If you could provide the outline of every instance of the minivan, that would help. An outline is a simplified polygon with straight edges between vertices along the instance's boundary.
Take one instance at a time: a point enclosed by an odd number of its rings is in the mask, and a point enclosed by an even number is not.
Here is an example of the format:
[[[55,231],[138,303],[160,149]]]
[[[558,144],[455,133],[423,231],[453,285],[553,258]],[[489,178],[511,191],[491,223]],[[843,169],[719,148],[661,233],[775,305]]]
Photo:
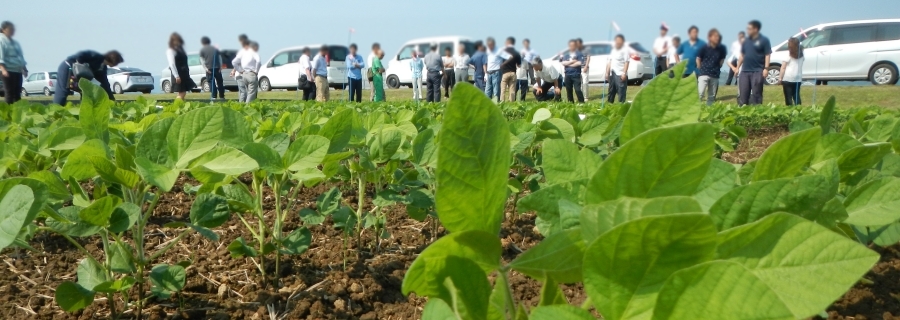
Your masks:
[[[315,45],[299,46],[282,49],[276,52],[261,68],[259,74],[259,89],[262,91],[269,91],[273,89],[281,89],[296,90],[298,85],[298,80],[300,76],[300,71],[299,60],[302,55],[302,48],[309,48],[311,61],[318,53],[322,45]],[[326,57],[328,64],[328,82],[331,87],[337,89],[344,87],[347,82],[347,69],[345,63],[346,58],[349,53],[348,47],[341,45],[328,45],[329,53]]]
[[[896,84],[898,79],[898,65],[900,65],[900,19],[888,19],[884,20],[862,20],[822,24],[804,30],[793,37],[800,39],[804,51],[803,80],[815,80],[820,83],[828,81],[869,81],[875,85],[885,85]],[[780,74],[781,63],[789,57],[787,40],[773,48],[766,80],[767,84],[777,84]]]
[[[198,89],[208,93],[210,90],[209,84],[205,70],[201,63],[201,59],[198,52],[192,52],[188,54],[188,63],[192,80],[199,86]],[[221,66],[221,72],[223,76],[223,84],[226,90],[237,91],[237,83],[230,75],[233,68],[232,61],[237,55],[237,50],[220,50]],[[168,67],[162,69],[160,80],[160,86],[164,93],[171,93],[171,72]]]
[[[391,59],[386,70],[386,86],[390,88],[398,88],[403,85],[412,86],[412,73],[410,66],[413,51],[419,51],[424,57],[430,50],[429,48],[432,43],[438,44],[438,53],[443,55],[445,49],[450,48],[454,55],[457,54],[460,47],[464,47],[466,53],[470,56],[474,54],[476,50],[474,41],[466,37],[458,36],[445,36],[443,37],[436,37],[416,39],[406,42]],[[471,81],[474,74],[474,70],[469,68],[469,77]]]

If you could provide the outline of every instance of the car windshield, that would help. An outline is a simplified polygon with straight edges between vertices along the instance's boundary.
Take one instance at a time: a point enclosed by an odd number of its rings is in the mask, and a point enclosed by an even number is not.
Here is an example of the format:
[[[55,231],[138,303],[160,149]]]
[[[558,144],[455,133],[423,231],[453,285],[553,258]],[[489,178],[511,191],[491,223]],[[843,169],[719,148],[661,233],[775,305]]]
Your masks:
[[[55,72],[50,72],[49,75],[50,79],[53,80],[57,79],[57,73]]]
[[[463,46],[464,46],[466,54],[470,55],[470,56],[474,54],[476,50],[475,44],[473,42],[467,41],[462,41],[459,43]]]
[[[330,61],[337,61],[341,62],[345,61],[348,54],[349,54],[349,50],[347,47],[343,46],[329,46],[330,55]]]
[[[136,68],[124,67],[126,68],[120,68],[121,71],[126,72],[143,72],[143,70]]]

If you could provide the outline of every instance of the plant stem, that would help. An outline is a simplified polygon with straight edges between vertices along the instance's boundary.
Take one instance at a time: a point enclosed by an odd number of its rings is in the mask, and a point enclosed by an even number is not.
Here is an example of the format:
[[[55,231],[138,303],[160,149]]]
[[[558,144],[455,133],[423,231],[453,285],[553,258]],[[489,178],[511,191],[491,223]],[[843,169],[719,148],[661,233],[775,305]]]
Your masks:
[[[356,235],[357,237],[357,248],[361,248],[361,238],[363,218],[362,216],[365,199],[366,176],[365,172],[358,172],[358,199]]]
[[[107,281],[113,280],[113,275],[110,269],[110,253],[111,251],[109,241],[109,231],[104,228],[100,234],[104,250],[104,262],[103,267],[106,274]],[[106,293],[107,299],[112,319],[117,319],[118,318],[116,310],[115,301],[114,297],[112,293]]]
[[[258,230],[257,239],[259,246],[260,271],[264,283],[266,282],[265,259],[264,255],[265,251],[265,240],[266,234],[263,199],[262,190],[262,182],[257,179],[256,175],[253,175],[253,181],[254,191],[256,192],[257,200]]]
[[[135,276],[137,284],[138,296],[136,307],[136,313],[137,319],[142,319],[142,308],[144,300],[144,292],[143,288],[144,280],[144,271],[147,261],[145,256],[144,241],[144,229],[150,217],[153,213],[157,205],[160,198],[160,191],[158,190],[154,193],[154,197],[147,210],[143,212],[143,218],[134,227],[133,237],[135,242],[138,260],[136,264],[137,266]],[[146,188],[141,194],[143,200],[143,195],[147,190]]]
[[[282,245],[282,229],[284,214],[283,216],[281,201],[281,192],[282,185],[281,181],[285,179],[284,174],[281,179],[274,181],[273,189],[275,196],[275,218],[273,234],[273,241],[275,244],[275,273],[273,279],[273,286],[277,289],[280,273],[280,266],[281,254],[280,249]]]
[[[502,270],[499,272],[499,276],[502,277],[503,281],[506,285],[505,290],[507,291],[505,295],[506,299],[507,310],[513,314],[511,316],[510,313],[507,313],[507,319],[512,319],[517,311],[514,300],[513,301],[511,289],[509,287],[509,282],[507,272],[508,271]]]
[[[156,259],[170,249],[178,242],[188,233],[193,229],[188,228],[183,231],[173,240],[163,248],[158,251],[152,255],[148,261],[148,262],[152,261]]]

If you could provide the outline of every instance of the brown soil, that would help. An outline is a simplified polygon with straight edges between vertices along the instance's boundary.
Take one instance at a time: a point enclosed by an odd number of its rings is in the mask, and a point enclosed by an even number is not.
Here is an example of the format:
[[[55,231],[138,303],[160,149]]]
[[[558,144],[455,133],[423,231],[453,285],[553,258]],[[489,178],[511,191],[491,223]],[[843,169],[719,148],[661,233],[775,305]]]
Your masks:
[[[791,133],[786,126],[780,126],[778,127],[756,129],[748,129],[748,135],[746,139],[741,140],[733,152],[727,152],[722,155],[722,160],[736,164],[745,164],[751,160],[758,159],[769,146],[779,139]]]
[[[867,281],[858,283],[832,305],[828,309],[828,320],[900,320],[900,250],[900,245],[896,245],[886,248],[872,248],[881,254],[881,259],[871,271],[864,276]]]

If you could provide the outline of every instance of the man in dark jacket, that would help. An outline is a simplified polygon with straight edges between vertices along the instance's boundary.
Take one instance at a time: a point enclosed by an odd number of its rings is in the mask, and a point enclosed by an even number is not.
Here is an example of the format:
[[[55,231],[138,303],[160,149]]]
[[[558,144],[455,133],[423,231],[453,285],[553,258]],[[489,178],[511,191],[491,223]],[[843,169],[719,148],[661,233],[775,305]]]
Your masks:
[[[503,56],[505,59],[501,65],[500,69],[501,77],[501,91],[500,98],[501,102],[506,101],[515,101],[515,88],[517,84],[516,70],[522,62],[521,56],[514,47],[515,43],[515,37],[508,37],[506,41],[506,45]]]
[[[212,100],[216,99],[218,93],[219,99],[224,99],[224,86],[223,77],[221,71],[221,66],[222,62],[220,57],[219,50],[211,45],[210,38],[204,36],[201,40],[202,48],[200,51],[200,57],[206,73],[206,80],[209,85]]]
[[[118,51],[113,50],[103,54],[90,50],[85,50],[68,57],[60,64],[57,74],[57,81],[55,85],[54,103],[60,105],[65,105],[70,91],[69,85],[70,73],[73,64],[78,63],[88,65],[93,74],[93,79],[87,80],[97,80],[102,88],[106,91],[110,100],[115,100],[114,96],[107,77],[107,67],[114,67],[124,61],[121,55]],[[74,80],[76,84],[80,79],[76,77]]]

